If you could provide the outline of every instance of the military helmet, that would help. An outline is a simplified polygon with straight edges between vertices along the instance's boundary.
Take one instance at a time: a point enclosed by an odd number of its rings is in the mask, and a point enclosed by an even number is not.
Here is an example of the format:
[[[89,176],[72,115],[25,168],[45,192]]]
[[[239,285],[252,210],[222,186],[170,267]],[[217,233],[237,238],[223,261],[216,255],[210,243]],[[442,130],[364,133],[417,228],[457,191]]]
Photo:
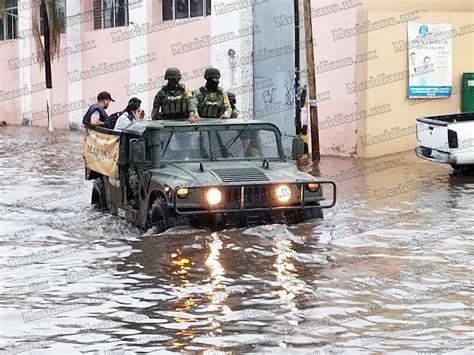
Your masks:
[[[179,69],[175,67],[170,67],[172,68],[167,68],[165,74],[165,80],[172,78],[181,78],[181,73]]]
[[[220,78],[221,75],[219,70],[216,68],[214,68],[210,67],[212,68],[207,68],[204,74],[204,79],[208,80],[207,79],[215,77]]]
[[[231,92],[227,92],[228,97],[230,102],[236,103],[236,98],[235,94]]]

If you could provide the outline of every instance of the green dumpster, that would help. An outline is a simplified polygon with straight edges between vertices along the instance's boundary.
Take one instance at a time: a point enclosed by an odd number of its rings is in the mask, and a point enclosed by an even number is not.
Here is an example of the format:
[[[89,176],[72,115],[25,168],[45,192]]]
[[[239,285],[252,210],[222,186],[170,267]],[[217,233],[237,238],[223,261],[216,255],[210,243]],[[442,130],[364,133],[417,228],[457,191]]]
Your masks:
[[[462,95],[461,112],[474,112],[474,73],[464,73],[462,80]]]

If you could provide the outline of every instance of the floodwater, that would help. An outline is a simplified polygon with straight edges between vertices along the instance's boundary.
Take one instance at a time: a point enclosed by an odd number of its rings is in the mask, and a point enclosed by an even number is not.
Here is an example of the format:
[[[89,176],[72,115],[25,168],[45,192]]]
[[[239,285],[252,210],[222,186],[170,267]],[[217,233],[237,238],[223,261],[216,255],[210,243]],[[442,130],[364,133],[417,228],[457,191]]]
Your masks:
[[[316,175],[335,180],[338,186],[338,204],[326,212],[325,219],[310,221],[296,226],[272,225],[215,232],[179,226],[160,235],[139,230],[117,217],[92,210],[89,205],[92,182],[84,180],[82,158],[82,134],[78,132],[56,132],[52,135],[39,128],[9,127],[0,129],[0,239],[1,245],[0,354],[161,354],[178,352],[208,354],[443,354],[472,354],[474,350],[473,295],[474,178],[454,175],[450,167],[420,160],[410,152],[369,160],[330,158],[302,167]]]

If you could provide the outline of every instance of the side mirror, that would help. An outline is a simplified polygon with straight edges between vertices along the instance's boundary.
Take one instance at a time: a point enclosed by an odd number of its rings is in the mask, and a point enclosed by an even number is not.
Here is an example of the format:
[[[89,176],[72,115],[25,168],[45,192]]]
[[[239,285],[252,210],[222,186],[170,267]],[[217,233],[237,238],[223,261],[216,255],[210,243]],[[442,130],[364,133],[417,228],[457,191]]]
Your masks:
[[[292,145],[292,157],[294,160],[298,160],[300,158],[304,155],[304,142],[302,138],[298,136],[296,136],[293,138]]]
[[[129,161],[131,164],[140,165],[145,163],[145,143],[137,139],[131,139],[130,141],[129,156]]]

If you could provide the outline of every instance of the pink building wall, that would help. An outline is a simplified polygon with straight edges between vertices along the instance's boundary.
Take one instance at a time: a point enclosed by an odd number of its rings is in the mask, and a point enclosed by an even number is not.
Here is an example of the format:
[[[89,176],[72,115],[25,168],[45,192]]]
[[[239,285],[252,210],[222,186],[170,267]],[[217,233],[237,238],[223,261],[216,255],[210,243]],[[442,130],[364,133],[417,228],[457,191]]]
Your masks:
[[[47,127],[48,123],[47,119],[46,106],[45,73],[45,69],[44,65],[35,64],[30,66],[30,70],[31,84],[38,87],[39,90],[32,93],[31,96],[31,109],[33,113],[37,113],[41,112],[41,114],[37,114],[32,122],[32,125],[37,126]],[[68,101],[68,88],[64,78],[67,78],[67,61],[65,56],[61,56],[53,60],[52,69],[53,95],[52,108]],[[60,129],[65,129],[69,128],[67,114],[63,113],[57,114],[55,109],[53,119],[55,123],[55,128]],[[33,55],[35,51],[35,44],[33,38],[30,38],[30,47]],[[65,47],[65,35],[61,35],[61,47]]]
[[[13,60],[19,50],[18,47],[18,40],[15,41],[0,41],[0,68],[3,68],[0,75],[0,120],[10,123],[20,124],[21,122],[19,115],[21,109],[19,96],[10,99],[6,98],[13,95],[12,91],[20,89],[20,84],[18,79],[19,75],[19,69],[10,69],[9,60]]]
[[[360,6],[356,6],[357,0],[350,4],[347,9],[343,9],[342,2],[312,0],[311,4],[312,10],[313,38],[316,45],[314,50],[317,94],[320,94],[320,101],[318,105],[320,148],[322,155],[356,156],[357,121],[335,126],[330,122],[340,115],[349,115],[357,112],[357,106],[355,94],[348,94],[344,83],[354,81],[356,65],[349,65],[328,71],[328,67],[332,61],[346,60],[350,63],[350,58],[355,59],[356,53],[356,38],[334,41],[332,30],[341,25],[348,27],[355,26],[357,11]],[[329,92],[329,100],[326,96],[325,92]]]
[[[177,67],[181,70],[183,77],[182,81],[189,87],[194,90],[202,86],[204,82],[202,69],[211,65],[211,47],[209,46],[193,50],[189,52],[177,53],[180,43],[183,45],[193,42],[211,34],[211,22],[210,17],[191,18],[184,21],[177,20],[175,27],[159,30],[148,35],[148,53],[156,53],[157,60],[148,64],[148,70],[149,78],[155,80],[155,82],[160,82],[165,73],[166,68],[171,67]],[[150,12],[151,20],[158,24],[161,17],[161,7],[156,11]],[[150,109],[154,98],[158,90],[149,90],[148,94]],[[173,44],[175,49],[173,54]]]
[[[80,71],[85,72],[98,67],[103,63],[112,64],[129,60],[136,61],[136,53],[131,53],[131,40],[141,43],[146,47],[145,51],[150,57],[150,62],[137,65],[132,69],[127,68],[81,80],[79,93],[71,89],[71,81],[75,79],[68,62],[67,55],[53,61],[53,107],[71,105],[82,100],[84,104],[70,112],[54,112],[54,126],[58,129],[69,128],[72,118],[79,123],[87,107],[100,91],[109,91],[117,102],[110,104],[108,112],[112,113],[123,109],[130,97],[135,96],[148,103],[144,108],[149,115],[151,111],[154,96],[164,83],[163,75],[167,67],[174,66],[179,67],[183,74],[183,81],[192,89],[196,89],[203,84],[203,69],[211,64],[211,48],[208,44],[188,52],[180,50],[180,46],[206,41],[206,36],[211,36],[211,16],[180,20],[165,23],[161,21],[161,1],[143,1],[140,6],[146,6],[144,22],[156,27],[147,34],[127,39],[126,33],[132,33],[137,29],[137,25],[132,23],[127,27],[94,30],[92,12],[93,0],[80,1],[80,11],[82,18],[80,25],[80,43],[93,43],[95,48],[89,48],[80,53]],[[338,115],[349,115],[357,111],[356,95],[347,93],[344,83],[354,80],[356,67],[353,65],[325,72],[324,63],[351,57],[356,58],[356,39],[350,39],[335,41],[331,32],[339,23],[347,27],[355,25],[358,6],[319,16],[313,16],[313,34],[316,45],[315,54],[317,92],[323,95],[318,105],[320,128],[320,140],[321,152],[326,155],[337,155],[350,156],[356,153],[357,122],[326,128],[328,122]],[[31,109],[38,119],[34,120],[31,124],[47,127],[45,108],[45,90],[31,93]],[[20,98],[3,101],[1,119],[13,124],[21,124],[22,120]],[[0,42],[0,62],[3,68],[8,68],[8,60],[18,55],[19,39],[10,42]],[[0,90],[6,91],[19,87],[19,70],[2,70],[0,81]],[[44,83],[44,69],[35,64],[30,66],[30,84]],[[335,5],[336,1],[320,1],[312,0],[313,12],[322,7]],[[67,47],[68,27],[65,34],[61,36],[61,48]],[[28,39],[32,53],[36,45],[32,37]],[[212,32],[219,33],[223,32],[222,28],[215,28]],[[141,72],[145,73],[137,78],[133,77]]]
[[[95,68],[99,68],[101,64],[105,64],[109,65],[115,63],[123,62],[129,59],[128,40],[119,41],[114,43],[112,33],[118,31],[125,31],[127,27],[120,27],[94,30],[93,25],[93,21],[87,21],[82,24],[81,29],[81,39],[82,43],[86,43],[90,41],[95,41],[96,48],[83,52],[81,57],[82,61],[82,72],[89,72]],[[116,102],[111,102],[108,110],[108,114],[121,110],[125,107],[128,100],[124,87],[129,81],[129,68],[110,72],[87,78],[82,80],[82,98],[88,102],[97,95],[101,91],[109,91]],[[81,12],[86,13],[92,9],[93,1],[89,0],[82,3]],[[77,78],[70,78],[66,80],[74,80]],[[69,99],[74,101],[74,98]]]
[[[156,27],[152,32],[129,39],[123,33],[135,31],[137,24],[131,24],[127,27],[119,27],[95,30],[91,14],[93,7],[93,0],[80,1],[81,22],[80,27],[80,43],[93,43],[94,47],[80,52],[80,72],[86,72],[100,67],[101,63],[123,65],[123,69],[86,78],[80,80],[81,95],[76,95],[68,90],[69,85],[79,77],[69,69],[67,54],[55,59],[52,64],[53,88],[53,108],[58,105],[76,107],[73,104],[83,100],[88,106],[100,91],[109,91],[116,102],[111,104],[108,110],[109,114],[124,109],[130,97],[135,96],[148,102],[148,107],[143,107],[147,113],[151,112],[153,100],[160,87],[165,84],[163,77],[167,67],[174,66],[180,68],[183,74],[183,81],[192,89],[196,89],[203,84],[203,69],[211,64],[211,47],[207,46],[188,52],[179,53],[173,52],[172,46],[180,43],[187,44],[210,35],[211,25],[210,17],[200,17],[165,23],[161,21],[161,1],[143,1],[134,6],[146,6],[146,17],[142,21]],[[0,41],[0,63],[2,67],[0,78],[0,93],[18,89],[20,85],[20,69],[8,70],[8,60],[19,56],[19,38],[12,41]],[[46,92],[42,89],[30,94],[32,125],[46,127],[48,123],[46,117]],[[1,104],[0,119],[12,124],[22,124],[22,112],[20,98],[6,99],[0,95]],[[87,107],[80,107],[71,111],[60,109],[53,112],[54,128],[69,129],[71,116],[80,120]],[[29,80],[31,84],[44,84],[44,65],[32,64],[29,71]],[[148,57],[145,61],[137,62],[137,54],[129,52],[131,39],[145,44]],[[65,34],[61,36],[61,48],[66,49],[67,44],[68,26]],[[28,38],[31,53],[35,52],[35,45],[33,37]],[[133,73],[141,72],[148,73],[142,78],[132,78]],[[135,64],[132,71],[124,62],[128,60]]]

